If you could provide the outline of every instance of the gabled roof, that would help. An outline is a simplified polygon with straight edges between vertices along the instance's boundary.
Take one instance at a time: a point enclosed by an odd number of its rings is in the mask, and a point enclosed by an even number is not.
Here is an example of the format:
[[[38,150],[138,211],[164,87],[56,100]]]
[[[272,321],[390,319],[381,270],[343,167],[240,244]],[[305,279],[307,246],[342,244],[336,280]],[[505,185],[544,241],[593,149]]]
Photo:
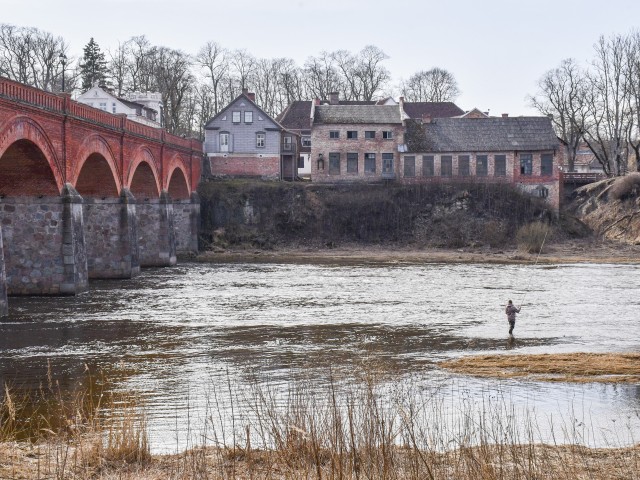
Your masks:
[[[488,113],[482,111],[476,107],[473,108],[473,109],[467,112],[460,116],[462,118],[487,118],[489,117]]]
[[[279,123],[263,110],[247,95],[245,93],[241,93],[240,95],[233,100],[226,106],[215,115],[207,121],[205,125],[205,129],[207,129],[213,121],[219,118],[237,102],[242,99],[246,100],[248,102],[257,108],[264,116],[270,120],[281,130],[283,127]]]
[[[452,102],[403,102],[403,107],[406,114],[411,118],[416,118],[418,119],[426,117],[437,118],[445,118],[463,115],[465,112]]]
[[[402,124],[399,107],[396,105],[391,106],[381,105],[320,105],[315,107],[314,124]]]
[[[487,118],[440,118],[430,123],[426,123],[422,126],[424,133],[424,143],[428,151],[437,152],[501,151],[550,150],[557,148],[559,143],[548,117],[491,117]]]
[[[276,117],[276,121],[280,123],[285,128],[295,130],[310,130],[310,118],[312,105],[312,101],[294,101],[286,107],[287,108]]]

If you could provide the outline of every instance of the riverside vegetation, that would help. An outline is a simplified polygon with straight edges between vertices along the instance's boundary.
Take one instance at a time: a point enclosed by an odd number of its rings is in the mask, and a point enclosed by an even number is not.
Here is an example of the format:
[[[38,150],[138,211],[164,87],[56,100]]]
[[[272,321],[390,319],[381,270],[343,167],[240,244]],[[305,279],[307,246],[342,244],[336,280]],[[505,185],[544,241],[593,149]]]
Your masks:
[[[65,397],[58,392],[55,380],[38,392],[36,398],[27,398],[6,386],[0,410],[0,478],[17,479],[258,479],[323,479],[521,479],[640,479],[640,445],[624,446],[618,443],[620,431],[610,437],[608,448],[589,448],[583,444],[590,434],[585,424],[576,425],[572,419],[552,426],[551,438],[565,438],[569,441],[541,442],[545,422],[530,411],[521,411],[504,397],[490,398],[478,409],[468,404],[453,419],[447,412],[436,386],[426,394],[409,384],[393,383],[384,372],[368,366],[355,373],[354,380],[346,389],[331,379],[321,390],[313,389],[304,378],[293,379],[284,401],[268,383],[256,383],[243,391],[229,382],[230,405],[223,404],[215,391],[210,394],[204,427],[194,432],[190,448],[173,454],[151,455],[143,404],[125,395],[108,395],[104,378],[92,376],[76,393]],[[221,421],[232,411],[233,421]]]

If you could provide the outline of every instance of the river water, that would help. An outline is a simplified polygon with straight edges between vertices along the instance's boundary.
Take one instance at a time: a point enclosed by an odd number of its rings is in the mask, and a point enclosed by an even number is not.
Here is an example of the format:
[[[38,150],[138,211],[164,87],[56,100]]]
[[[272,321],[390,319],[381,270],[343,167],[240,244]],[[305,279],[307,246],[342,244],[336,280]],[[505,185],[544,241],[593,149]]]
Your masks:
[[[540,424],[552,425],[540,435],[557,435],[552,424],[560,419],[566,442],[580,440],[596,447],[634,443],[640,438],[640,385],[551,384],[527,380],[484,380],[449,374],[436,366],[441,359],[481,353],[639,352],[640,348],[640,267],[635,265],[562,265],[550,266],[417,264],[349,265],[247,264],[183,264],[173,268],[147,270],[131,281],[91,281],[90,292],[74,297],[10,297],[10,316],[0,323],[0,380],[20,389],[32,389],[46,381],[48,368],[65,389],[84,378],[88,371],[104,370],[112,381],[111,388],[134,393],[144,399],[154,450],[179,449],[188,444],[186,429],[197,430],[213,400],[226,412],[234,404],[228,399],[261,383],[285,396],[293,378],[304,378],[311,389],[333,382],[343,385],[353,384],[355,373],[372,369],[383,371],[389,382],[432,394],[436,388],[445,408],[460,411],[460,405],[486,404],[488,398],[506,399],[507,407],[534,413]],[[524,306],[516,324],[515,341],[508,341],[504,305],[509,298]],[[576,434],[575,426],[587,424],[589,431]]]

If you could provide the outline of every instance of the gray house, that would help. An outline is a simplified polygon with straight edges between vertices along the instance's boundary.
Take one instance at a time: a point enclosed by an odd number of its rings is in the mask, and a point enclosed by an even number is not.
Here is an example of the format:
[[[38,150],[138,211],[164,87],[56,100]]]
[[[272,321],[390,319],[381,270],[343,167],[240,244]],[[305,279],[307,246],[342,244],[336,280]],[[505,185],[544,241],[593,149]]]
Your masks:
[[[296,155],[297,147],[296,135],[284,130],[282,126],[255,104],[255,94],[245,91],[206,123],[205,128],[204,150],[209,160],[212,175],[219,177],[251,177],[265,179],[280,179],[285,178]]]

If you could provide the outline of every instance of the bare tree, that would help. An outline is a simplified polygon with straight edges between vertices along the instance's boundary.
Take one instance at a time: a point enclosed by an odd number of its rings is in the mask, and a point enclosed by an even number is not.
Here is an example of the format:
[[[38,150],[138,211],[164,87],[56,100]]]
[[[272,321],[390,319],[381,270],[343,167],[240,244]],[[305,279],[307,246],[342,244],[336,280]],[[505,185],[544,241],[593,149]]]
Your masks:
[[[586,106],[585,101],[587,87],[585,73],[572,58],[561,61],[560,66],[547,72],[538,82],[539,92],[536,96],[530,97],[530,103],[541,113],[550,117],[556,133],[567,145],[568,161],[568,171],[574,171],[577,152],[585,127]]]
[[[640,172],[640,31],[635,30],[630,36],[629,40],[627,58],[629,98],[629,109],[633,125],[629,129],[628,143],[634,152],[635,160],[635,169]]]
[[[0,74],[17,81],[48,91],[59,91],[62,81],[62,65],[61,54],[68,55],[68,46],[62,37],[55,37],[51,34],[34,28],[24,28],[0,23]]]
[[[593,69],[588,73],[588,89],[586,93],[586,101],[587,115],[585,125],[584,139],[607,175],[624,175],[628,167],[628,147],[627,142],[633,126],[633,118],[629,107],[630,103],[628,65],[629,38],[621,35],[615,35],[607,39],[602,35],[595,47],[596,56],[592,64]]]
[[[115,93],[119,97],[124,94],[127,81],[128,59],[127,44],[118,42],[118,47],[114,50],[108,50],[109,62],[109,70],[111,74],[111,78]]]
[[[341,86],[341,79],[334,61],[333,55],[324,51],[317,57],[309,57],[304,65],[304,77],[308,93],[313,97],[323,99],[329,98],[329,93],[343,91],[345,90]]]
[[[414,102],[441,102],[454,101],[461,94],[454,76],[446,70],[436,67],[429,70],[416,72],[407,81],[402,83],[401,88],[402,94],[407,101]]]
[[[192,62],[191,57],[180,51],[162,47],[154,48],[153,64],[154,68],[153,72],[154,77],[152,82],[156,83],[161,94],[164,107],[164,124],[169,132],[178,134],[190,132],[190,126],[184,123],[182,116],[183,103],[194,83],[194,77],[192,73]]]
[[[229,67],[229,63],[228,59],[229,55],[228,51],[215,42],[209,41],[201,48],[196,57],[196,62],[201,68],[205,72],[205,76],[209,81],[213,103],[214,112],[218,112],[221,107],[223,101],[222,90],[222,84],[225,78],[228,74]]]
[[[381,90],[386,87],[391,77],[389,71],[380,63],[389,58],[382,50],[375,46],[369,45],[364,48],[358,55],[356,66],[353,73],[359,81],[360,85],[360,99],[370,101],[380,94]]]
[[[256,59],[250,53],[243,49],[236,50],[231,54],[230,65],[232,66],[237,79],[240,90],[248,89],[250,87],[249,83],[252,76],[255,72],[256,66]]]

